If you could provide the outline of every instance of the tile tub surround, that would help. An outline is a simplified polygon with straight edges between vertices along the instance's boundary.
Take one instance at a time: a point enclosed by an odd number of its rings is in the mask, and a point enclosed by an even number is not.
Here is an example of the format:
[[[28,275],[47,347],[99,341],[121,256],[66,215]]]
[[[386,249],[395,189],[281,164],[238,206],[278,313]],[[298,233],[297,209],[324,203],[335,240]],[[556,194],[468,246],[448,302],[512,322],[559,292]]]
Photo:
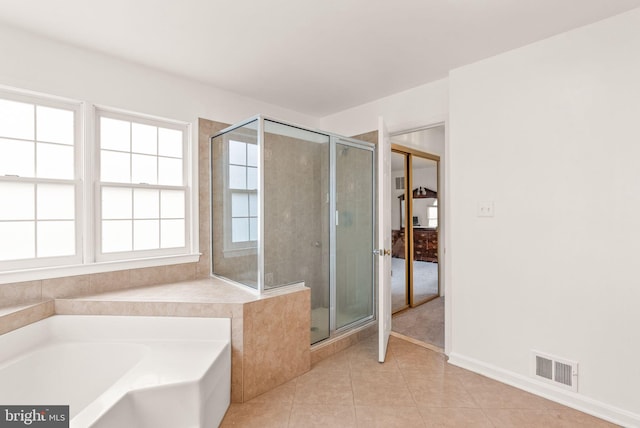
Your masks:
[[[244,402],[272,389],[309,370],[310,366],[309,334],[310,330],[310,290],[302,285],[295,286],[261,296],[257,296],[237,286],[216,278],[198,280],[121,290],[74,298],[55,299],[55,313],[73,315],[126,315],[215,317],[232,318],[232,402]]]
[[[41,320],[55,314],[55,307],[53,299],[48,301],[36,302],[25,304],[9,306],[0,309],[0,335]]]

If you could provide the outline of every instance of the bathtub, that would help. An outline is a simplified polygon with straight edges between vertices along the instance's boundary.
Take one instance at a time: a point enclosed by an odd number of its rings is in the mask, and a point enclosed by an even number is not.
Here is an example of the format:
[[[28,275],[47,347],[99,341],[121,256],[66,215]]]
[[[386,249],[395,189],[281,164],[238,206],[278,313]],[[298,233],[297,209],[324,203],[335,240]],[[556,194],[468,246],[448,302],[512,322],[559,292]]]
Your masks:
[[[70,427],[77,428],[137,427],[141,428],[218,427],[230,403],[231,341],[230,319],[209,318],[57,315],[0,336],[0,405],[69,405]]]

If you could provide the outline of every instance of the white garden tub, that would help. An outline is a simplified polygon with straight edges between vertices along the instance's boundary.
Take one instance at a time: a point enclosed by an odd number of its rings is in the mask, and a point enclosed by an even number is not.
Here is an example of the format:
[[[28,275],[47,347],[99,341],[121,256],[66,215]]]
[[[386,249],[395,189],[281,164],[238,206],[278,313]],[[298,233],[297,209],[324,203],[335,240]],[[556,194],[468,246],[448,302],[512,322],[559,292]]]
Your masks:
[[[230,344],[230,319],[201,318],[57,315],[0,336],[0,405],[70,405],[70,427],[119,428],[175,428],[184,427],[213,428],[219,425],[230,402],[231,347]]]

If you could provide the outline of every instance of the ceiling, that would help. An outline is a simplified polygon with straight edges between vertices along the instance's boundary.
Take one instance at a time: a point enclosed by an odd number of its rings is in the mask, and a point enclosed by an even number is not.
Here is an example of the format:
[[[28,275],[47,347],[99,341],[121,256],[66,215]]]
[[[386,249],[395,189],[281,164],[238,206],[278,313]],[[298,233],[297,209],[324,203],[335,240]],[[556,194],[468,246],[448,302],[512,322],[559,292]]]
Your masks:
[[[447,76],[449,70],[640,6],[640,0],[271,0],[109,0],[1,0],[0,5],[0,22],[78,46],[102,52],[309,115],[321,117]]]

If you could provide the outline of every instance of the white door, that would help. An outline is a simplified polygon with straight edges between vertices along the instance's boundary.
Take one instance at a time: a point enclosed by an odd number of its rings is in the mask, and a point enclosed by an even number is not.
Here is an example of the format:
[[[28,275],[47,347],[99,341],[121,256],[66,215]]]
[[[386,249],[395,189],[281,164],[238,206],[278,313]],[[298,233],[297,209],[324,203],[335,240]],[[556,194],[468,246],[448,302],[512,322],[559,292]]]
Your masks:
[[[391,329],[391,315],[392,311],[391,300],[391,175],[391,143],[382,117],[379,117],[378,126],[378,143],[377,148],[378,170],[378,246],[378,305],[379,355],[379,361],[384,363]]]

